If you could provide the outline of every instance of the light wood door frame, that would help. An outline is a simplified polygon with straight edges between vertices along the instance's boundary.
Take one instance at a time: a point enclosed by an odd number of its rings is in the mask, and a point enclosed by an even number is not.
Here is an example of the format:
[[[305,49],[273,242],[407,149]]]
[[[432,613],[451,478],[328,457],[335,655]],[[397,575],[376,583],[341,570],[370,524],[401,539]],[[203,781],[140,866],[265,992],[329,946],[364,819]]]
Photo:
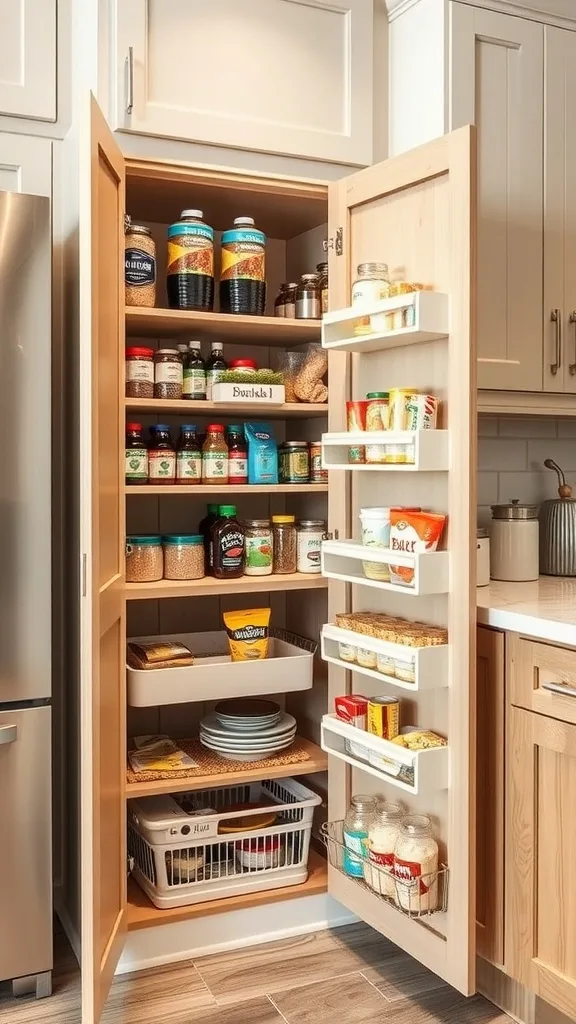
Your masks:
[[[448,341],[448,387],[452,433],[448,496],[452,564],[447,616],[451,639],[447,730],[451,752],[451,762],[447,840],[450,868],[450,899],[446,939],[394,910],[333,866],[329,865],[329,892],[351,910],[465,994],[475,991],[475,635],[476,631],[475,546],[470,542],[476,527],[476,372],[474,288],[475,160],[474,128],[467,127],[378,165],[373,166],[329,186],[329,236],[335,237],[337,228],[342,229],[342,257],[330,252],[330,307],[339,309],[350,304],[352,219],[354,210],[374,201],[386,202],[445,175],[448,182],[450,222],[449,235],[436,243],[450,252],[452,284],[450,298],[452,332]],[[344,402],[350,395],[350,376],[353,357],[337,363],[330,351],[329,430],[343,429]],[[329,813],[332,821],[344,818],[351,789],[350,770],[335,758],[329,757]],[[351,535],[350,499],[342,492],[345,486],[351,495],[352,483],[330,478],[329,530],[343,539]],[[350,690],[352,674],[329,665],[329,711],[337,695]],[[329,580],[329,614],[349,608],[343,584]],[[418,603],[415,599],[412,618],[418,618]],[[387,790],[389,800],[403,795]],[[415,361],[420,347],[412,346]]]
[[[124,536],[125,526],[123,446],[124,420],[124,298],[123,269],[124,160],[94,99],[80,126],[80,380],[81,538],[84,581],[81,614],[81,861],[82,1019],[85,1024],[95,1024],[99,1020],[124,942],[126,927],[126,890],[127,876],[125,783],[126,749]]]

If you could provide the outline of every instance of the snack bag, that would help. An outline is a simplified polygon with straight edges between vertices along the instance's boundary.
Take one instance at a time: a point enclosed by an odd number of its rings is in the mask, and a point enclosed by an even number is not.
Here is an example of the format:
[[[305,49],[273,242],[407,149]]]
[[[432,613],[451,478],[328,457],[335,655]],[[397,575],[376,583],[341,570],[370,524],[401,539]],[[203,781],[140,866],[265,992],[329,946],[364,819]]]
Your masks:
[[[446,516],[427,512],[392,508],[390,512],[390,551],[405,554],[414,554],[419,552],[436,550],[446,522]],[[414,586],[415,567],[398,565],[390,562],[390,581],[394,583],[409,586]]]
[[[278,459],[277,446],[271,426],[266,422],[256,423],[249,422],[244,425],[245,436],[248,444],[248,480],[250,484],[278,484]]]
[[[269,625],[271,612],[270,608],[254,609],[224,612],[223,618],[227,633],[232,661],[258,660],[267,658],[269,641]]]

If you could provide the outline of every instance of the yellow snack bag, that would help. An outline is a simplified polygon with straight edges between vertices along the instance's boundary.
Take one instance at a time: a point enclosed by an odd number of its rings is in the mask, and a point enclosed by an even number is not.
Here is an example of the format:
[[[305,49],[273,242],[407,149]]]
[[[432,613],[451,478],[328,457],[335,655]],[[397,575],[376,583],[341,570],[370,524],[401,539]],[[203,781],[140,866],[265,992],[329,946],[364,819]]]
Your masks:
[[[227,633],[232,661],[256,660],[265,659],[268,655],[270,608],[261,608],[237,611],[231,611],[223,613],[223,618]]]

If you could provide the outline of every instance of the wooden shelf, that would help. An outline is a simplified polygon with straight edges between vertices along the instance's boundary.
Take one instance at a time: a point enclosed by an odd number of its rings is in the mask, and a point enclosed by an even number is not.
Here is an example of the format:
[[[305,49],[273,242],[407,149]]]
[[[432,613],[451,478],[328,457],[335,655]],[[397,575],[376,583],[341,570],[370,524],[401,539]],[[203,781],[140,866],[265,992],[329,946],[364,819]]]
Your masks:
[[[192,334],[195,338],[206,339],[213,337],[222,342],[281,347],[298,345],[309,342],[319,342],[321,334],[321,320],[299,320],[265,316],[250,316],[158,308],[126,307],[126,336],[140,338],[148,337],[155,338],[179,337]]]
[[[239,485],[212,485],[208,484],[192,485],[127,485],[125,489],[127,495],[151,496],[176,495],[198,496],[239,494],[281,494],[326,493],[328,489],[328,484],[298,484],[256,485],[245,484]]]
[[[241,785],[259,781],[263,778],[271,779],[292,777],[326,771],[328,766],[328,756],[318,745],[299,736],[299,743],[309,755],[309,760],[285,765],[271,765],[266,768],[251,769],[185,778],[163,779],[150,782],[126,783],[126,795],[128,799],[213,788],[230,785]]]
[[[328,412],[327,404],[297,403],[287,403],[280,405],[268,405],[260,403],[217,403],[208,401],[147,399],[125,398],[126,411],[137,412],[148,415],[215,415],[243,420],[248,416],[255,416],[263,420],[293,418],[327,417]]]
[[[220,596],[228,594],[265,593],[310,589],[325,589],[328,585],[327,579],[318,574],[294,573],[296,574],[278,574],[267,576],[245,576],[233,580],[221,581],[210,576],[194,581],[180,581],[162,580],[150,583],[129,583],[125,585],[126,599],[131,600],[141,600],[186,597]]]
[[[177,908],[161,910],[155,907],[133,879],[128,878],[127,911],[127,926],[130,931],[238,910],[325,893],[327,889],[328,872],[326,860],[311,847],[309,857],[309,873],[306,881],[297,885],[238,895]]]

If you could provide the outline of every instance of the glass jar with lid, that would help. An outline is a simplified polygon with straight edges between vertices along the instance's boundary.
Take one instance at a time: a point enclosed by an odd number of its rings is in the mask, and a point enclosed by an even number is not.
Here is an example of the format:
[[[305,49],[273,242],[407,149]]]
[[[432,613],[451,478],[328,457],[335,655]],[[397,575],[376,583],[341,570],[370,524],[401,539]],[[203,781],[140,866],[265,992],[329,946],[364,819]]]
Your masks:
[[[279,483],[290,484],[306,483],[309,481],[310,467],[309,444],[305,441],[286,441],[281,443],[278,450],[279,470]]]
[[[377,801],[375,797],[368,795],[356,795],[351,798],[351,803],[343,822],[343,838],[344,846],[342,867],[345,873],[353,877],[362,878],[364,874],[364,858],[366,858],[370,822],[374,815],[377,807]]]
[[[182,355],[176,348],[163,348],[156,351],[154,359],[155,372],[154,397],[162,399],[181,399],[183,392],[183,364]]]
[[[154,398],[154,350],[143,346],[130,346],[125,349],[125,396],[131,398]]]
[[[430,913],[438,908],[438,845],[433,836],[430,818],[424,815],[410,815],[403,818],[396,843],[394,854],[394,871],[396,879],[396,896],[399,906],[404,910],[416,915]]]
[[[297,527],[297,572],[319,574],[321,570],[321,545],[326,532],[327,525],[324,520],[316,519],[303,520],[298,520]]]
[[[298,282],[289,282],[283,287],[285,288],[284,299],[284,317],[294,319],[296,316],[296,293],[298,286]]]
[[[273,515],[272,520],[273,552],[273,572],[279,574],[292,574],[297,572],[297,537],[294,515]]]
[[[328,312],[328,262],[324,262],[317,264],[316,269],[318,275],[321,304],[321,313],[323,314]]]
[[[156,295],[156,245],[149,228],[143,225],[132,224],[130,217],[126,215],[125,220],[125,301],[127,306],[154,307]]]
[[[153,582],[163,579],[163,558],[162,539],[160,535],[136,535],[126,537],[126,583]]]
[[[366,883],[379,894],[396,901],[396,888],[394,874],[394,852],[404,812],[401,806],[397,803],[380,801],[369,824],[367,847],[367,853],[370,864],[364,864],[364,876]]]
[[[273,548],[271,524],[269,519],[250,519],[244,521],[245,539],[244,574],[254,576],[271,575],[273,566]]]
[[[278,317],[285,317],[285,303],[287,283],[280,284],[280,289],[274,304],[274,315]]]
[[[352,287],[351,303],[352,307],[369,307],[389,296],[390,286],[388,264],[379,262],[368,262],[357,265],[357,276]],[[372,329],[369,316],[359,318],[355,323],[354,330],[355,335],[369,334]]]
[[[296,290],[295,303],[295,315],[297,319],[317,319],[321,317],[321,302],[318,275],[314,273],[307,273],[302,276]]]

